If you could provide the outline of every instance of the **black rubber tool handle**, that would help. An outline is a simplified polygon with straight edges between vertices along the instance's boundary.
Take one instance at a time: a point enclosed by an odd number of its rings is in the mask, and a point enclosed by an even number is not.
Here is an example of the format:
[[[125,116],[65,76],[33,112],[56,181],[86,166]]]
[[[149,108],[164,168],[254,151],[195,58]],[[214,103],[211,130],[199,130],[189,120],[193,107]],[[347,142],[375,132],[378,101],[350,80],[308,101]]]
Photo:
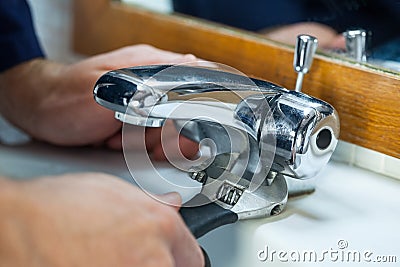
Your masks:
[[[236,222],[238,219],[238,215],[230,210],[225,209],[218,205],[214,203],[210,203],[205,205],[196,207],[184,207],[180,209],[180,213],[183,219],[188,227],[196,238],[198,238],[218,227]]]
[[[211,267],[211,262],[208,255],[206,251],[201,247],[202,252],[204,257],[204,261],[205,263],[204,267]]]
[[[180,213],[183,219],[188,227],[196,238],[199,238],[207,233],[220,226],[236,222],[238,218],[237,214],[229,210],[225,209],[218,205],[214,203],[210,203],[208,204],[196,207],[184,207],[180,209]],[[209,258],[205,250],[201,248],[204,256],[205,262],[205,267],[211,267],[211,263]]]

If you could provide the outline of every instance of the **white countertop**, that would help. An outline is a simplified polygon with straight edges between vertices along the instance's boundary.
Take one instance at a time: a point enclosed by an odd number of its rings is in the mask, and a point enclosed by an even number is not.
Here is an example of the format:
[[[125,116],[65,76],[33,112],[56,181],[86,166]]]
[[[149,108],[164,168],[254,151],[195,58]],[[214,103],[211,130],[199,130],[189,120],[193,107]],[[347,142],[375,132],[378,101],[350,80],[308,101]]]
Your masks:
[[[311,195],[289,199],[288,207],[282,214],[272,218],[243,221],[213,231],[199,240],[210,256],[214,266],[222,267],[249,266],[327,266],[365,266],[364,258],[372,261],[366,266],[379,266],[373,262],[379,256],[395,256],[396,263],[385,263],[384,266],[398,266],[400,259],[400,233],[399,229],[400,215],[400,181],[358,168],[331,161],[318,176],[316,191]],[[130,177],[121,152],[90,148],[60,148],[38,143],[31,143],[20,146],[8,146],[0,145],[0,174],[20,179],[43,175],[77,172],[98,171],[110,173],[126,179]],[[316,255],[321,262],[311,264],[308,258],[310,254]],[[354,263],[352,252],[361,256],[360,263]],[[265,260],[266,254],[259,251],[268,249],[269,258]],[[351,252],[350,262],[346,262],[348,253]],[[264,257],[265,261],[259,261],[258,256]],[[301,261],[293,262],[299,255]],[[307,257],[303,259],[304,253]]]

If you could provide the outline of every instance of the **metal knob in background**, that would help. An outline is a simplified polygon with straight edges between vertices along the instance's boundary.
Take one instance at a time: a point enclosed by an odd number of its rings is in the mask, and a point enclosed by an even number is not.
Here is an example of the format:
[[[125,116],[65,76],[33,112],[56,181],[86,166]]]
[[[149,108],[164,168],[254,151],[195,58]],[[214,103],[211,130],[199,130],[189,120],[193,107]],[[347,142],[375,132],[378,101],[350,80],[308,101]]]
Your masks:
[[[298,75],[296,83],[295,91],[300,92],[302,88],[303,79],[305,74],[310,70],[315,53],[318,46],[318,41],[315,37],[308,35],[304,34],[297,36],[297,40],[295,49],[293,66]]]
[[[346,52],[347,56],[357,61],[362,62],[366,62],[367,60],[366,46],[367,38],[367,31],[363,29],[350,29],[343,33],[344,39],[345,37],[346,47]]]

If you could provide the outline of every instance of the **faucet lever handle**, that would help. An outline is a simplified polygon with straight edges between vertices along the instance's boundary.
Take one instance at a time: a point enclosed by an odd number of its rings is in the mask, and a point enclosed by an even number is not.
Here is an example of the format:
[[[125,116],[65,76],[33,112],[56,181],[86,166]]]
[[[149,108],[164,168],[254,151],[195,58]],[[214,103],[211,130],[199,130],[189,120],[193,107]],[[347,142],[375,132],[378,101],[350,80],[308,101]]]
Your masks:
[[[295,91],[299,92],[301,91],[304,74],[306,74],[310,70],[315,53],[318,46],[318,42],[317,38],[305,34],[297,35],[297,39],[294,56],[294,61],[293,65],[294,69],[298,74]]]

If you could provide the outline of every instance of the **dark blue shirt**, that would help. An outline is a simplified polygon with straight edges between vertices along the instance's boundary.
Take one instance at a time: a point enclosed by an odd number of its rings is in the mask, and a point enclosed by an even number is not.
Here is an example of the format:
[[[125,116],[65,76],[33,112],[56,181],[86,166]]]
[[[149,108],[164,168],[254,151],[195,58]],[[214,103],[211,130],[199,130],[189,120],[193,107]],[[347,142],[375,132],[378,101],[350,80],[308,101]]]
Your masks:
[[[261,0],[173,0],[174,10],[178,12],[194,16],[244,29],[255,31],[267,28],[299,22],[310,21],[322,23],[331,26],[339,32],[343,32],[351,27],[356,27],[363,28],[372,32],[371,46],[375,46],[396,37],[400,36],[400,0],[277,0],[273,1]]]
[[[44,56],[35,33],[32,21],[32,19],[29,7],[25,0],[0,0],[0,72],[28,60]]]

